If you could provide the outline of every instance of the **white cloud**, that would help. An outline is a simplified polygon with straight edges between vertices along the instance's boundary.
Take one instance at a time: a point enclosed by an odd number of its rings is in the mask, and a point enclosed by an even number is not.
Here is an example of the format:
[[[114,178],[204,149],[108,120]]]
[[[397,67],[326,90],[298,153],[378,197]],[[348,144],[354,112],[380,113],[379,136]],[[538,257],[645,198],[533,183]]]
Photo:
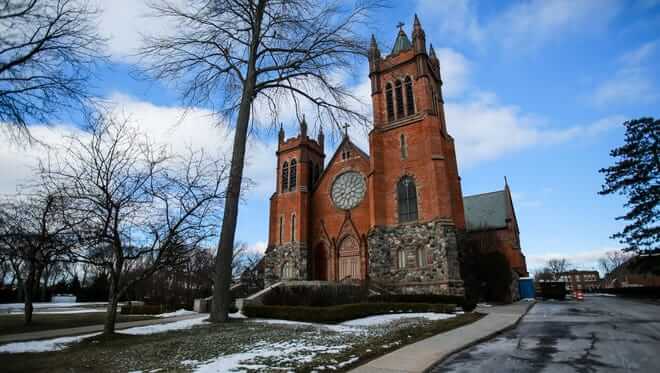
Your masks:
[[[110,96],[109,100],[117,105],[113,108],[117,113],[127,117],[140,131],[148,135],[150,140],[169,147],[174,154],[184,154],[190,149],[201,150],[214,157],[226,156],[229,160],[233,138],[233,130],[224,125],[209,111],[202,109],[191,109],[187,111],[183,107],[173,106],[159,106],[118,93]],[[4,136],[0,138],[0,170],[3,176],[0,182],[0,193],[7,194],[15,193],[19,185],[33,180],[35,167],[40,156],[44,155],[44,149],[40,144],[32,147],[19,146],[12,143],[8,137]],[[266,198],[272,191],[274,183],[274,157],[276,145],[252,138],[248,144],[245,175],[255,183],[246,198]],[[80,129],[65,125],[51,126],[31,126],[32,134],[43,143],[51,146],[63,143],[65,135],[87,136],[86,132]]]
[[[619,0],[533,0],[514,3],[506,8],[498,10],[485,21],[478,18],[477,2],[470,0],[451,0],[447,1],[419,0],[417,8],[419,14],[435,22],[426,28],[446,39],[461,41],[468,41],[480,47],[495,45],[509,49],[523,49],[534,48],[565,33],[594,32],[607,25],[620,10]]]
[[[483,93],[462,102],[448,102],[445,108],[449,130],[456,142],[457,154],[461,166],[469,166],[482,161],[496,159],[503,155],[536,145],[548,145],[561,143],[584,136],[594,136],[608,129],[621,122],[623,118],[618,116],[607,117],[586,125],[578,125],[567,128],[556,129],[549,127],[544,119],[525,113],[517,106],[500,104],[494,94]]]
[[[135,60],[131,57],[142,44],[142,34],[160,35],[174,29],[168,18],[150,16],[152,12],[147,5],[148,0],[93,0],[93,2],[100,11],[99,32],[108,39],[109,52],[115,60],[130,62]],[[182,3],[184,0],[169,0],[174,3]]]
[[[597,86],[592,94],[589,98],[594,105],[602,107],[614,105],[628,104],[649,103],[655,102],[659,98],[660,94],[654,81],[651,71],[654,66],[654,58],[657,52],[658,40],[642,44],[637,48],[622,55],[618,60],[618,67],[612,78],[604,81]]]
[[[459,96],[465,92],[469,87],[469,75],[471,71],[471,64],[464,55],[450,48],[443,48],[436,51],[437,52],[441,67],[441,73],[443,84],[443,91],[442,91],[444,98],[450,98]]]

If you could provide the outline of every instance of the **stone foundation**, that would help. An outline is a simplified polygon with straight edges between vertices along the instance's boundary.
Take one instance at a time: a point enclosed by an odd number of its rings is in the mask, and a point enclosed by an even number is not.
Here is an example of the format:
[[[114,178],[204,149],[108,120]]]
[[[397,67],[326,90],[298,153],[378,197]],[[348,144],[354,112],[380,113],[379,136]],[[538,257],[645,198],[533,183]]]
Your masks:
[[[284,280],[308,280],[308,250],[306,246],[299,242],[289,242],[281,245],[269,247],[266,251],[264,258],[264,285],[267,287],[277,282]],[[287,279],[282,279],[282,271],[285,263],[291,263],[293,266],[293,276]]]
[[[464,295],[464,290],[459,269],[457,240],[455,225],[450,221],[442,219],[423,223],[407,223],[392,227],[377,227],[370,230],[367,237],[368,242],[369,266],[369,279],[374,282],[395,292],[407,294],[435,294]],[[405,252],[406,264],[404,268],[399,268],[397,254],[400,249]],[[418,258],[419,249],[428,264],[420,266]]]

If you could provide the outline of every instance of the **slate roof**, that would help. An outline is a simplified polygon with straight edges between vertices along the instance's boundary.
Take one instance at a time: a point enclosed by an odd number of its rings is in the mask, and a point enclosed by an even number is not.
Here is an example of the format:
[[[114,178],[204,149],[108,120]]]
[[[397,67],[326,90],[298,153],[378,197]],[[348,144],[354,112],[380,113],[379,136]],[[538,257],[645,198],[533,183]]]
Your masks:
[[[391,52],[391,55],[397,54],[401,52],[402,51],[407,50],[411,48],[411,43],[406,34],[403,30],[400,30]]]
[[[464,197],[463,201],[464,205],[466,223],[466,227],[468,231],[506,228],[507,224],[507,202],[506,190],[493,192]]]

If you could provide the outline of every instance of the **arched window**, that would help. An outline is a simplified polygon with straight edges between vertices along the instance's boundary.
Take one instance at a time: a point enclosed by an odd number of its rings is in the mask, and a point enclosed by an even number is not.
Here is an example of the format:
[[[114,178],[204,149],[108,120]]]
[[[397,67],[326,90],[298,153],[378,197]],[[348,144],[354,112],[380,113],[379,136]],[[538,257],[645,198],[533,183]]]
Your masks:
[[[296,216],[297,215],[293,214],[291,220],[291,240],[292,242],[295,241],[296,235]]]
[[[418,217],[416,189],[414,181],[411,176],[404,176],[399,182],[397,186],[398,207],[399,221],[401,223],[415,221],[419,218]]]
[[[400,136],[400,143],[401,159],[407,159],[408,152],[407,151],[407,146],[405,136],[406,135],[402,134]]]
[[[402,91],[402,84],[400,80],[395,81],[395,88],[396,110],[396,115],[397,119],[404,117],[404,105]]]
[[[414,114],[415,110],[414,105],[414,98],[412,86],[412,81],[410,77],[406,77],[405,80],[406,102],[407,115],[411,115]]]
[[[279,221],[279,243],[282,244],[284,237],[283,238],[284,232],[284,217],[282,216],[280,216]]]
[[[281,274],[281,278],[285,280],[292,279],[296,278],[295,273],[295,268],[292,262],[285,262],[282,267]]]
[[[394,107],[393,96],[392,87],[391,83],[387,83],[386,88],[386,103],[387,115],[388,121],[393,121],[394,119]]]
[[[404,250],[403,249],[399,249],[397,253],[397,267],[400,269],[402,269],[406,267],[406,254]]]
[[[289,169],[288,162],[285,161],[282,168],[282,192],[286,192],[288,191],[289,179]]]
[[[290,177],[289,186],[290,190],[295,190],[297,181],[297,174],[296,170],[297,166],[297,162],[296,159],[292,159],[290,163]]]

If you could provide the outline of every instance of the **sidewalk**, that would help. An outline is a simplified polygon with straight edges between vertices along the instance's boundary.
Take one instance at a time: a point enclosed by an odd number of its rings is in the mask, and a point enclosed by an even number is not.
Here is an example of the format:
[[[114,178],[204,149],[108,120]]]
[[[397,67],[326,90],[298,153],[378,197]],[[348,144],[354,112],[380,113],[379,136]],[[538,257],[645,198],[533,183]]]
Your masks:
[[[0,336],[0,344],[11,342],[56,338],[61,337],[77,335],[89,334],[103,331],[103,327],[102,323],[97,325],[93,325],[71,328],[40,331]],[[135,327],[169,323],[177,321],[191,319],[199,317],[204,314],[196,314],[192,315],[188,315],[164,318],[117,323],[116,330],[125,329]]]
[[[512,305],[483,308],[478,308],[477,312],[488,314],[476,322],[442,333],[399,349],[367,363],[349,372],[353,373],[373,373],[377,372],[388,373],[408,373],[423,372],[450,355],[467,347],[489,338],[498,333],[515,325],[527,312],[535,302],[518,302]]]

